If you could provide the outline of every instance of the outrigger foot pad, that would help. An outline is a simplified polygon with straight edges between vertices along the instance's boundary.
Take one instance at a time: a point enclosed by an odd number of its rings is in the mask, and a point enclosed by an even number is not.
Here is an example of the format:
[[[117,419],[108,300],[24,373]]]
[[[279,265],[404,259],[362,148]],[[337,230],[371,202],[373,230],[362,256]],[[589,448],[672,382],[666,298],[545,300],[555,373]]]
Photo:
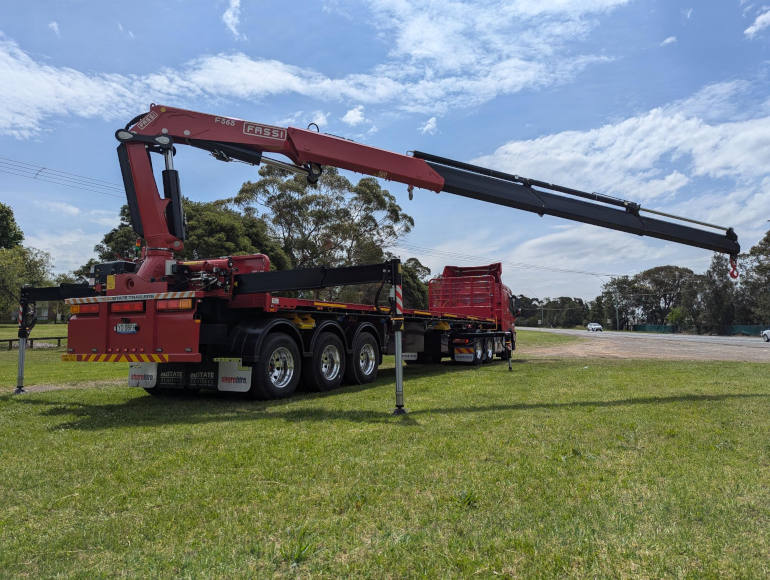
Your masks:
[[[395,415],[403,415],[407,414],[407,410],[403,407],[396,407],[393,412],[392,414]]]
[[[18,387],[14,390],[13,394],[15,395],[24,394],[28,392],[22,387]]]

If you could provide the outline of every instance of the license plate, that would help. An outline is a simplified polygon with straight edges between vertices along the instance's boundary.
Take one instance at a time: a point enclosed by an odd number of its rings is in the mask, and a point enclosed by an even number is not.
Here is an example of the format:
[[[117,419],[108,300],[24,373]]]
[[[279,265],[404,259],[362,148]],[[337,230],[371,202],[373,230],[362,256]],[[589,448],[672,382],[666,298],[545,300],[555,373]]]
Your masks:
[[[118,323],[115,327],[116,333],[121,334],[132,334],[137,333],[138,329],[138,325],[135,323]]]

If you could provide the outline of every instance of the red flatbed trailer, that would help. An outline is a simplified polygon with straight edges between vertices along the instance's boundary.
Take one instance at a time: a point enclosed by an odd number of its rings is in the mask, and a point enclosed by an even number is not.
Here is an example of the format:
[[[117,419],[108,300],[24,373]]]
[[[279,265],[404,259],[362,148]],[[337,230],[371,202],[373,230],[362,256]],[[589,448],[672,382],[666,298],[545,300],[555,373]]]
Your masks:
[[[359,384],[375,380],[383,354],[396,354],[396,332],[402,332],[403,360],[435,364],[448,357],[457,362],[485,364],[497,357],[508,360],[515,343],[513,296],[499,279],[500,264],[474,269],[466,274],[435,278],[429,283],[430,310],[402,308],[396,317],[400,265],[397,260],[376,266],[271,272],[269,259],[262,254],[213,260],[219,270],[228,272],[218,289],[212,291],[190,290],[175,292],[124,294],[119,291],[120,283],[130,286],[131,277],[108,274],[96,282],[97,295],[67,299],[72,315],[69,323],[68,362],[130,362],[129,383],[155,393],[186,389],[210,389],[248,393],[261,399],[291,396],[301,379],[311,388],[330,390],[345,382]],[[360,283],[362,279],[392,285],[394,295],[389,305],[350,303],[278,296],[271,292],[250,291],[247,286],[277,277],[283,279],[267,284],[275,288],[296,290],[314,275],[336,275],[335,284]],[[174,262],[186,275],[192,268],[203,273],[214,271],[211,262]],[[447,294],[450,283],[454,293]]]

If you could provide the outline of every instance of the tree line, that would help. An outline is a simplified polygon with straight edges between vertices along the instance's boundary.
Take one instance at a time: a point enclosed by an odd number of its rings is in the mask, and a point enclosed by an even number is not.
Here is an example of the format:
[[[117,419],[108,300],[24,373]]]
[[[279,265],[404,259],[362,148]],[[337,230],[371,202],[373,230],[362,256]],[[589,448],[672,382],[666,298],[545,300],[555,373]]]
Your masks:
[[[244,183],[234,197],[207,203],[183,199],[187,236],[181,260],[254,253],[267,253],[275,270],[320,266],[333,267],[382,262],[394,257],[385,250],[413,227],[414,221],[396,202],[395,197],[370,176],[353,183],[333,168],[326,168],[317,185],[310,186],[305,178],[273,167],[261,167],[257,181]],[[602,293],[593,300],[570,297],[546,298],[516,297],[522,312],[519,324],[570,327],[597,321],[610,328],[627,329],[636,324],[670,325],[681,331],[724,333],[735,324],[770,324],[770,232],[757,244],[739,258],[743,273],[736,283],[729,278],[727,257],[715,254],[708,270],[703,275],[678,266],[659,266],[632,276],[613,277],[602,286]],[[87,279],[93,263],[135,258],[136,239],[127,205],[121,208],[119,225],[108,232],[94,249],[96,256],[74,272],[53,276],[49,254],[23,245],[23,235],[9,207],[0,202],[0,313],[7,319],[17,307],[18,288],[23,284],[40,286]],[[403,261],[405,305],[423,309],[427,307],[427,282],[432,272],[415,257]],[[324,289],[322,298],[350,302],[372,302],[379,288],[375,285]]]
[[[332,167],[327,167],[316,185],[309,186],[305,177],[267,166],[260,169],[258,181],[244,183],[233,198],[209,202],[199,202],[183,199],[187,235],[182,252],[177,253],[177,257],[184,260],[264,252],[270,258],[271,268],[279,270],[322,266],[336,267],[383,262],[395,257],[385,250],[413,227],[414,221],[397,203],[395,197],[374,178],[366,177],[354,184]],[[25,284],[38,286],[87,280],[94,263],[135,258],[137,237],[133,229],[128,205],[121,208],[119,224],[108,232],[94,249],[96,256],[71,273],[53,276],[50,254],[22,246],[23,236],[8,206],[0,204],[0,310],[6,322],[18,306],[18,289]],[[427,308],[427,281],[431,273],[416,257],[403,261],[403,287],[405,304],[413,308]],[[363,285],[359,287],[328,288],[313,294],[328,300],[371,303],[378,293],[379,285]]]
[[[516,302],[523,311],[518,323],[529,326],[572,327],[597,322],[614,329],[629,329],[636,325],[664,325],[672,327],[675,331],[726,334],[736,325],[757,326],[770,326],[770,231],[747,253],[739,255],[741,274],[735,282],[729,276],[730,265],[727,256],[715,254],[707,271],[699,275],[690,269],[671,265],[655,267],[632,276],[614,277],[602,285],[602,293],[593,300],[585,301],[579,298],[565,297],[540,299],[519,295]]]

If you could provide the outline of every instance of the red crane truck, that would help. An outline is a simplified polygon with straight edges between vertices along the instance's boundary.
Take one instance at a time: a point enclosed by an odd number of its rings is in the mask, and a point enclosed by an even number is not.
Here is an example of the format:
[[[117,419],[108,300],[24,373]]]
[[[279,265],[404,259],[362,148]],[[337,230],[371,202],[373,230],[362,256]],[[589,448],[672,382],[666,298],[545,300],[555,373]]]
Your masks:
[[[512,294],[502,283],[500,263],[479,267],[447,267],[441,276],[429,282],[429,310],[404,309],[401,293],[401,268],[398,260],[367,266],[270,271],[269,257],[260,254],[191,261],[176,261],[173,253],[183,248],[185,233],[178,173],[174,168],[175,144],[207,149],[217,160],[268,164],[306,175],[309,182],[316,183],[325,164],[407,184],[411,198],[413,187],[446,192],[536,213],[546,214],[726,253],[734,260],[740,250],[734,230],[646,209],[633,202],[526,178],[416,151],[410,156],[393,153],[314,131],[279,127],[152,104],[150,111],[138,116],[116,132],[118,155],[133,227],[145,244],[140,260],[102,263],[95,267],[93,285],[22,289],[19,337],[25,340],[34,322],[34,301],[65,299],[71,306],[66,360],[130,362],[129,384],[157,393],[188,389],[212,389],[245,393],[258,398],[290,397],[301,381],[318,390],[334,389],[343,381],[360,384],[374,380],[383,354],[434,364],[447,356],[459,362],[485,363],[497,356],[508,360],[515,345],[515,311]],[[298,291],[365,283],[381,284],[373,304],[347,304],[275,295],[283,291]],[[163,195],[158,191],[150,156],[157,153],[164,159]],[[403,409],[400,363],[396,362],[397,410]],[[20,347],[18,392],[23,390],[23,351]],[[267,157],[265,153],[283,154],[290,162]],[[383,305],[381,293],[388,285],[390,297]],[[659,219],[644,214],[657,214],[677,221]]]

